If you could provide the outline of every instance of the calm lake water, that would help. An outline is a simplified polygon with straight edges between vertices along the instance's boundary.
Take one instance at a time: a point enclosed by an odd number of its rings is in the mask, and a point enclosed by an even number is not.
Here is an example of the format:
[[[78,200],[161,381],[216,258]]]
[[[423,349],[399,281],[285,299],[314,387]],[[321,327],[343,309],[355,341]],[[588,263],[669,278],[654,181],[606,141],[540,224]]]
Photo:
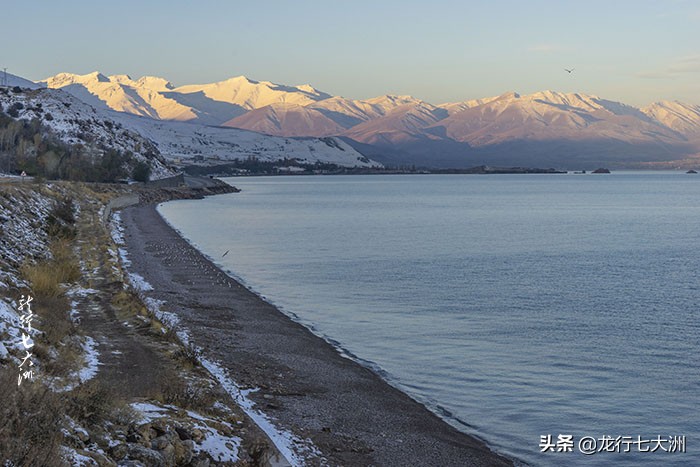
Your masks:
[[[227,179],[244,191],[201,200],[169,202],[158,210],[201,250],[251,288],[345,350],[464,431],[480,436],[498,451],[536,465],[700,465],[700,251],[700,177],[678,173],[627,173],[605,175],[492,175],[275,177]],[[686,436],[686,453],[639,452],[639,444],[630,445],[632,453],[581,454],[579,438],[630,437],[633,441],[656,439],[660,435],[669,450],[668,436]],[[555,444],[559,434],[574,436],[573,452],[540,452],[541,435],[551,435]],[[643,449],[653,449],[657,443],[641,443]]]

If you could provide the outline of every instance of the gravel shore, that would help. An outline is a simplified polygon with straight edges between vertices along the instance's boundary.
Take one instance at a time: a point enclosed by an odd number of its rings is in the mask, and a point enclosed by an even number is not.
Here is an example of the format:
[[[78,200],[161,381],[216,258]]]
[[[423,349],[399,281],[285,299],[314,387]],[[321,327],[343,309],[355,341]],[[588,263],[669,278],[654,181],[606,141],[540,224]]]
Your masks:
[[[277,424],[304,439],[310,438],[330,465],[361,466],[499,466],[512,465],[511,461],[495,454],[482,442],[457,430],[405,394],[391,386],[370,370],[342,356],[330,345],[225,274],[177,234],[160,216],[153,205],[128,207],[121,212],[132,271],[141,275],[153,288],[147,295],[165,302],[161,309],[176,314],[196,345],[202,347],[207,359],[218,360],[240,387],[261,388],[250,396]]]

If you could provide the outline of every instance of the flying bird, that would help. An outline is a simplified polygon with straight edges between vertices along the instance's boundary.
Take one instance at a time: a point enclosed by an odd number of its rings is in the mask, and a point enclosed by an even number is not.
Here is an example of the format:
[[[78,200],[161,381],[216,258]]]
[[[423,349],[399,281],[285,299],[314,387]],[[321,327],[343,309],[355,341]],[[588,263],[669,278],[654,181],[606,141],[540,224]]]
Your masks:
[[[574,68],[570,69],[563,69],[570,74],[574,71]]]
[[[226,256],[229,252],[231,250],[227,250],[222,256],[222,258]]]

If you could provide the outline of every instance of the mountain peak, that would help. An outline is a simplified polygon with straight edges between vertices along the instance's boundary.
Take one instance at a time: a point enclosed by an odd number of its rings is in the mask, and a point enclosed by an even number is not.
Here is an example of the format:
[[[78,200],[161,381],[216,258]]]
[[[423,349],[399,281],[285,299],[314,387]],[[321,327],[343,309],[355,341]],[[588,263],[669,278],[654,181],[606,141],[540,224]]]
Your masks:
[[[247,77],[243,75],[239,75],[239,76],[232,77],[218,83],[240,83],[257,84],[261,84],[260,82],[253,80],[252,80]]]
[[[498,96],[499,99],[516,99],[521,97],[522,96],[518,93],[514,91],[508,91]]]
[[[108,80],[112,82],[123,83],[129,83],[129,84],[133,82],[132,78],[127,74],[121,74],[117,75],[109,75]]]
[[[410,103],[416,103],[420,102],[420,100],[409,95],[397,95],[388,94],[365,100],[366,102],[374,104],[390,103],[396,106],[405,104]]]
[[[170,90],[175,89],[171,82],[163,78],[154,76],[143,76],[136,81],[135,84],[140,87],[155,90]]]
[[[88,79],[95,80],[101,82],[108,82],[111,80],[106,76],[99,71],[95,71],[90,73],[83,76],[84,77]]]
[[[61,72],[40,82],[46,83],[49,88],[57,88],[74,84],[84,84],[100,82],[110,82],[110,79],[98,71],[96,71],[83,75]]]
[[[297,89],[313,94],[317,94],[320,92],[319,91],[309,84],[304,84],[296,86]]]

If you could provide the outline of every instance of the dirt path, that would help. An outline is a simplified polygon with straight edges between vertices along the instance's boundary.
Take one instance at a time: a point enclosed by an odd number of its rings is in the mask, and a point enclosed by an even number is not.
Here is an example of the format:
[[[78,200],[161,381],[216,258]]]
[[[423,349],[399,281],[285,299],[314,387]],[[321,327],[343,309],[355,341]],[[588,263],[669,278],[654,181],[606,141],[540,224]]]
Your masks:
[[[152,397],[161,392],[162,381],[170,380],[177,372],[172,360],[166,357],[164,345],[156,341],[149,332],[150,325],[139,317],[128,315],[112,302],[115,295],[123,291],[121,274],[115,267],[114,257],[109,252],[105,241],[108,237],[108,232],[101,221],[98,210],[99,205],[95,204],[82,204],[77,227],[78,235],[76,239],[77,253],[83,272],[80,285],[84,292],[73,297],[74,308],[79,311],[78,317],[82,331],[96,341],[100,364],[96,376],[119,396],[125,399]]]
[[[227,276],[181,238],[163,220],[152,205],[126,208],[121,214],[125,229],[125,238],[132,264],[131,269],[144,277],[155,289],[147,294],[165,302],[162,309],[176,314],[194,342],[205,350],[205,356],[220,361],[240,386],[260,388],[252,397],[260,408],[275,418],[280,425],[303,438],[310,438],[332,465],[492,466],[513,465],[510,461],[494,454],[481,441],[460,432],[359,364],[340,356],[335,349]]]

